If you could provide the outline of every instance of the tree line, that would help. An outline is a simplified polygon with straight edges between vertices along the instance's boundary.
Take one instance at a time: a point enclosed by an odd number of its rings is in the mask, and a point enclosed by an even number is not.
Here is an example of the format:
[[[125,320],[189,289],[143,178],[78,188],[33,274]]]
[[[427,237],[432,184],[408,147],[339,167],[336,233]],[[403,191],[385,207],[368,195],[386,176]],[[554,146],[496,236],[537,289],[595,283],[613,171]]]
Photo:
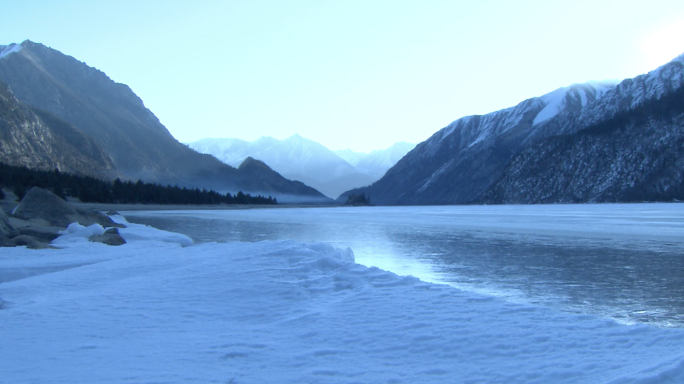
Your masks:
[[[348,195],[348,197],[347,201],[344,205],[355,206],[370,206],[371,204],[370,200],[370,196],[366,197],[365,193],[358,194],[360,195],[352,194]]]
[[[134,204],[211,204],[278,204],[274,197],[252,196],[248,193],[239,192],[233,195],[229,193],[224,194],[211,190],[173,186],[164,186],[153,183],[123,181],[118,178],[114,181],[107,181],[87,176],[82,176],[60,172],[58,169],[47,171],[37,170],[0,163],[0,199],[6,198],[1,188],[11,189],[20,200],[31,187],[38,187],[49,190],[63,198],[67,196],[75,197],[84,202]]]

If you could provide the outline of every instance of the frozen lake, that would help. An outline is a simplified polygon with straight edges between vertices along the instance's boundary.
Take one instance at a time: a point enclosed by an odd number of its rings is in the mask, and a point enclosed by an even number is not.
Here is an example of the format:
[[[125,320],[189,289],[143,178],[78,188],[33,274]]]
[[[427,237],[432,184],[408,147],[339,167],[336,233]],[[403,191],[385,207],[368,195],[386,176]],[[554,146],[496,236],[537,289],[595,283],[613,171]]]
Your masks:
[[[127,226],[119,231],[127,243],[117,248],[87,240],[106,231],[101,226],[72,225],[52,243],[57,249],[5,248],[0,254],[0,270],[10,273],[0,285],[0,367],[3,383],[315,383],[684,383],[684,331],[681,320],[678,205],[631,206],[266,209],[244,211],[139,213],[136,218],[176,227],[200,240],[249,240],[244,242],[194,244],[187,236],[128,222],[121,215],[112,217]],[[354,261],[461,287],[462,290],[360,265]],[[357,259],[350,250],[320,243],[308,244],[292,240],[254,241],[292,237],[311,242],[320,241],[356,248]],[[628,325],[583,313],[592,313],[640,324]]]
[[[323,208],[289,208],[213,211],[186,211],[122,212],[130,221],[186,234],[198,242],[249,242],[290,239],[309,243],[324,242],[337,247],[351,247],[358,263],[391,271],[403,275],[412,275],[429,282],[446,283],[465,290],[502,297],[510,301],[543,305],[566,312],[597,315],[630,324],[643,323],[666,327],[684,327],[684,204],[608,204],[602,205],[472,206]]]

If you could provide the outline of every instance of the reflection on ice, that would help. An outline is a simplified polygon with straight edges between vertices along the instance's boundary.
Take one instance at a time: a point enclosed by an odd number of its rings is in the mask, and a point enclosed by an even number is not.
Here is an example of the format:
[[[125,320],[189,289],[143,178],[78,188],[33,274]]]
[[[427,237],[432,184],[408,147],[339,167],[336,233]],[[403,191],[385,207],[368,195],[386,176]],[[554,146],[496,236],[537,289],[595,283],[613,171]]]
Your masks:
[[[594,314],[612,318],[625,323],[648,323],[663,326],[684,327],[684,209],[683,204],[616,204],[612,205],[575,205],[427,207],[311,208],[208,211],[126,212],[130,220],[188,234],[197,242],[255,241],[290,239],[305,242],[326,242],[338,247],[350,247],[355,252],[357,262],[405,275],[413,275],[425,281],[447,283],[463,289],[503,297],[510,301],[533,303],[558,308],[567,312]]]

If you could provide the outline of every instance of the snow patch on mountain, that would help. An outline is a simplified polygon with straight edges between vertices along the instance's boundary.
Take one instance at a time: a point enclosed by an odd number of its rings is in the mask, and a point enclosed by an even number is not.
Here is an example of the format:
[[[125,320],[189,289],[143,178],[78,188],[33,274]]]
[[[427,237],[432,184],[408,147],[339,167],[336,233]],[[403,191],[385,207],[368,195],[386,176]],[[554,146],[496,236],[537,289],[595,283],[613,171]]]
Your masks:
[[[18,44],[13,43],[9,45],[0,45],[0,59],[4,58],[13,53],[19,52],[22,48],[22,46]]]
[[[458,140],[460,149],[470,148],[483,141],[507,132],[516,127],[525,126],[525,129],[529,129],[553,118],[559,114],[567,112],[575,112],[580,110],[590,103],[600,98],[616,86],[618,80],[607,80],[603,81],[592,81],[585,83],[572,85],[560,88],[542,96],[528,99],[514,106],[484,115],[474,115],[461,118],[454,121],[431,137],[426,148],[426,153],[434,155],[441,144],[440,143],[458,131],[460,136]]]
[[[646,74],[629,79],[625,79],[614,87],[608,90],[601,96],[600,101],[588,103],[586,107],[581,109],[578,115],[568,115],[558,116],[546,130],[550,129],[552,134],[563,134],[575,132],[575,127],[585,127],[613,117],[617,113],[636,107],[648,100],[659,99],[664,95],[684,86],[684,54],[664,65]]]
[[[539,100],[545,103],[544,109],[538,113],[533,122],[533,125],[537,125],[554,117],[563,112],[584,108],[588,103],[600,98],[608,91],[616,86],[619,81],[613,80],[608,80],[601,82],[594,81],[582,84],[576,84],[558,89],[540,97]]]

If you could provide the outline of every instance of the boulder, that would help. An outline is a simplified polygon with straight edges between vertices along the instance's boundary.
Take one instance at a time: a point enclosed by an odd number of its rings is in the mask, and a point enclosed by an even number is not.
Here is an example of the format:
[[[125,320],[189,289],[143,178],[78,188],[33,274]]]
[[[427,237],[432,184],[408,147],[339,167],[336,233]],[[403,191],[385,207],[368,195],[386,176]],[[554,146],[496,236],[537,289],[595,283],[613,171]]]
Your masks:
[[[89,211],[85,211],[81,209],[76,208],[79,213],[82,217],[81,219],[77,220],[81,225],[88,226],[94,224],[99,224],[106,228],[126,228],[125,225],[114,222],[110,217],[106,215],[101,212],[95,210]]]
[[[36,187],[32,187],[26,194],[20,203],[13,211],[13,215],[21,219],[35,221],[43,221],[50,225],[65,228],[71,223],[76,222],[82,225],[87,226],[94,224],[99,224],[105,227],[116,227],[121,228],[126,227],[112,221],[108,216],[96,211],[87,212],[75,207],[56,195],[46,190]]]
[[[95,235],[90,237],[88,241],[94,242],[98,242],[109,245],[116,246],[122,245],[126,243],[119,233],[117,228],[111,228],[107,230],[101,235]]]
[[[12,239],[13,243],[17,246],[26,246],[30,249],[35,249],[56,248],[46,243],[42,242],[35,238],[31,236],[25,235],[19,235]]]
[[[72,222],[77,221],[71,219],[80,216],[75,207],[56,195],[46,190],[36,187],[32,187],[26,194],[19,204],[12,213],[15,217],[26,220],[33,220],[38,219],[43,220],[51,225],[61,227],[65,227]]]
[[[19,235],[27,235],[35,238],[40,241],[48,242],[48,243],[55,239],[61,235],[59,232],[61,229],[57,227],[47,226],[49,227],[35,226],[30,225],[25,227],[18,229]]]
[[[16,229],[12,226],[6,213],[0,207],[0,236],[9,237],[9,238],[13,237],[17,235]]]
[[[13,241],[5,236],[1,235],[0,236],[0,247],[15,247],[16,245]]]

